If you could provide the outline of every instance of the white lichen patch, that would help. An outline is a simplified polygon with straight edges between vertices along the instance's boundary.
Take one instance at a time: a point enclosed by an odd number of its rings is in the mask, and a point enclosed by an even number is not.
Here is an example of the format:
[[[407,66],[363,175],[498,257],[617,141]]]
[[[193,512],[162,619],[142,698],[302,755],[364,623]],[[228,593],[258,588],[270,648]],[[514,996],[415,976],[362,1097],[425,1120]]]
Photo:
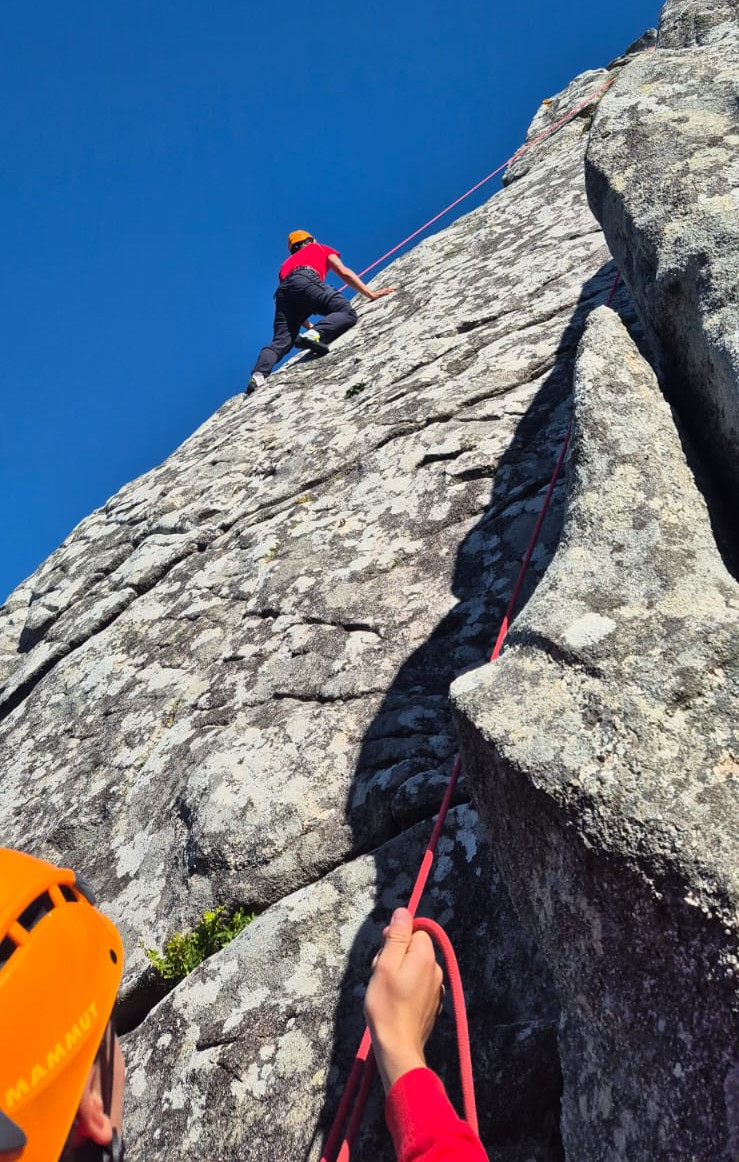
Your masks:
[[[579,618],[567,626],[564,636],[568,645],[574,649],[596,644],[613,632],[616,628],[616,622],[610,618],[591,612]]]

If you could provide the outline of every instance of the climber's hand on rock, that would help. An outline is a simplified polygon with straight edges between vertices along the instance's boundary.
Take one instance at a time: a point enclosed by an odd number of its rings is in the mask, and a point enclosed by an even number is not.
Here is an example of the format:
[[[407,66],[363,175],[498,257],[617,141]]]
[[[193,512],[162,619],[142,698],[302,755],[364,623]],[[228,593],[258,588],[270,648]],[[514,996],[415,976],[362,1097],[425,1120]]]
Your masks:
[[[375,291],[371,291],[370,295],[373,302],[380,298],[395,292],[398,288],[394,287],[386,287]]]
[[[383,932],[385,943],[375,960],[373,971],[365,997],[365,1015],[370,1030],[378,1068],[386,1093],[400,1076],[412,1069],[425,1066],[424,1047],[433,1027],[439,1008],[442,983],[442,971],[436,960],[432,941],[425,932],[413,933],[411,913],[403,907],[394,912],[390,923]]]

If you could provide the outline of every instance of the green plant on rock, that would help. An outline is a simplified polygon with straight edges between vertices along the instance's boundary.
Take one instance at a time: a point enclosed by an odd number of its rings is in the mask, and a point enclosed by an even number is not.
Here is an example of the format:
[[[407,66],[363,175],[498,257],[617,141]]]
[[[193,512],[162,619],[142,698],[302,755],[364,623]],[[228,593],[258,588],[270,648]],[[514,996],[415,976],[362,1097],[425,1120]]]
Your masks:
[[[367,385],[365,382],[359,382],[345,390],[345,398],[349,399],[359,394],[366,389]]]
[[[205,913],[191,932],[176,933],[166,941],[163,953],[155,949],[145,948],[145,954],[163,980],[174,983],[180,981],[205,960],[234,939],[255,918],[255,913],[248,913],[242,907],[231,911],[223,905]]]

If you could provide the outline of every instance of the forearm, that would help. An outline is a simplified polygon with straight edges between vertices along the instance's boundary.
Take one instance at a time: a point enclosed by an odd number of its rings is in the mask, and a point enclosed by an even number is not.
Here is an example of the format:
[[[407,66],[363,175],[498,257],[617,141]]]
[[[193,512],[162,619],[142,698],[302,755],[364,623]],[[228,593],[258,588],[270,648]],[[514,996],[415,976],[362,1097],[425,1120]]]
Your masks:
[[[342,275],[347,285],[369,299],[374,298],[374,294],[365,283],[361,280],[357,274],[348,268],[346,268],[342,271]]]
[[[332,254],[328,260],[328,266],[338,277],[342,278],[347,285],[370,300],[375,301],[395,291],[396,287],[386,287],[375,291],[370,289],[354,271],[344,265],[337,256]]]
[[[420,1068],[403,1075],[390,1089],[385,1106],[386,1121],[394,1143],[397,1162],[487,1162],[487,1156],[480,1141],[469,1125],[456,1114],[438,1077],[428,1069]]]

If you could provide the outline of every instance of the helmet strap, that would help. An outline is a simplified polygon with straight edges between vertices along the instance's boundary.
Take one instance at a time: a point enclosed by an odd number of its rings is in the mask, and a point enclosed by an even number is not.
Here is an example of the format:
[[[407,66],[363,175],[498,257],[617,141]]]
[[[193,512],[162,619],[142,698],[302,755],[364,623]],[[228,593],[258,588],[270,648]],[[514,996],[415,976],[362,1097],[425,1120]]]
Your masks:
[[[125,1156],[125,1143],[123,1137],[118,1135],[117,1131],[113,1129],[111,1141],[107,1146],[103,1147],[103,1159],[107,1162],[124,1162]]]
[[[115,1064],[115,1030],[112,1019],[107,1025],[103,1039],[102,1052],[100,1062],[101,1095],[105,1114],[110,1116],[112,1105]],[[101,1162],[124,1162],[125,1150],[125,1144],[123,1139],[113,1128],[111,1140],[108,1144],[101,1146],[96,1146],[96,1158]],[[84,1162],[93,1162],[91,1153]]]
[[[100,1145],[87,1138],[73,1153],[74,1162],[124,1162],[125,1154],[125,1142],[114,1129],[110,1143],[104,1145]]]
[[[61,1158],[72,1159],[76,1162],[124,1162],[125,1152],[125,1144],[123,1138],[113,1128],[111,1142],[101,1145],[88,1138],[83,1141],[73,1150],[65,1150]],[[102,1104],[105,1114],[109,1117],[111,1112],[115,1064],[115,1031],[111,1020],[105,1029],[98,1056]]]
[[[112,1020],[107,1025],[103,1038],[102,1049],[100,1061],[100,1074],[101,1094],[104,1112],[109,1116],[111,1112],[113,1092],[115,1060],[115,1032]]]

